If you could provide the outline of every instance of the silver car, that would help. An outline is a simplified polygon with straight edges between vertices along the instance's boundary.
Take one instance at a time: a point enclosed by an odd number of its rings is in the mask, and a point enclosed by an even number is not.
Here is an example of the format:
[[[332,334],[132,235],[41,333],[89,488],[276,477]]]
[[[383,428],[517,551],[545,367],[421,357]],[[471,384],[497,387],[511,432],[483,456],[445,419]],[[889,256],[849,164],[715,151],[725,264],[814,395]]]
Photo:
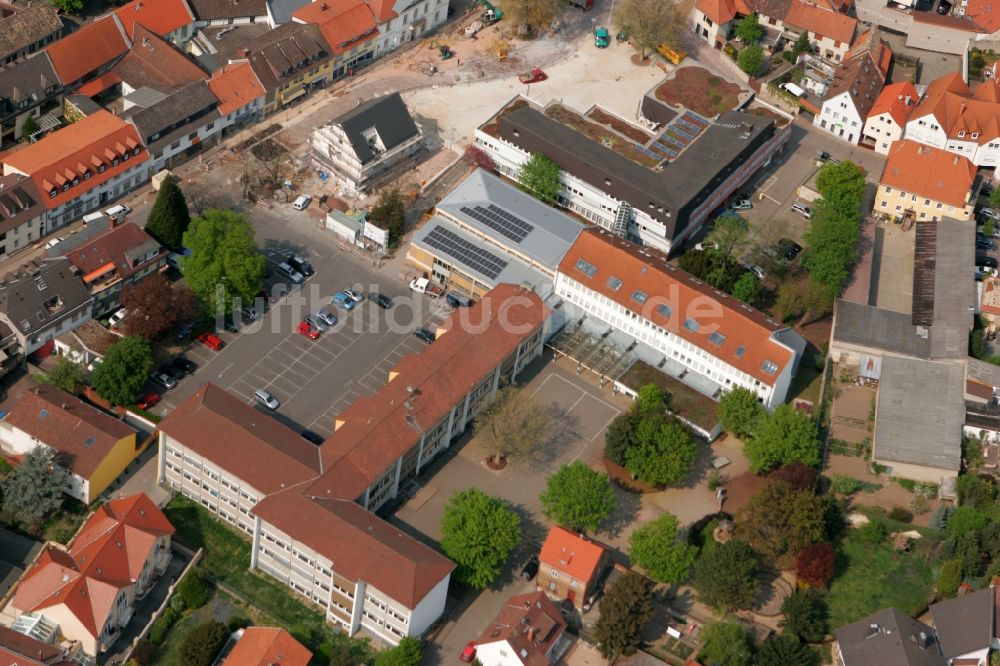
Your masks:
[[[336,325],[338,321],[337,316],[333,313],[327,310],[323,309],[315,313],[315,317],[321,321],[329,327],[332,327]]]
[[[328,330],[328,325],[319,318],[318,313],[315,313],[310,315],[306,315],[303,319],[303,321],[312,327],[319,330],[320,332],[324,332]]]
[[[280,401],[265,389],[256,389],[254,392],[254,398],[265,406],[271,410],[277,410],[280,406]]]
[[[150,376],[151,381],[162,388],[167,390],[175,388],[177,384],[176,380],[165,373],[157,372],[153,372]]]

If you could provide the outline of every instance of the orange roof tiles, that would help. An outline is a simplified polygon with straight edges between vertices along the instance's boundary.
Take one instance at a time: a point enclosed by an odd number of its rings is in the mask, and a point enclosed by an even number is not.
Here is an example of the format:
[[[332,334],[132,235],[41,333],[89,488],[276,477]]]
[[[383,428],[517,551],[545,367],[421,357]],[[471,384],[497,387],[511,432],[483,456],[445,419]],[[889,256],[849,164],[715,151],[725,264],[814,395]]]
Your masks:
[[[582,232],[560,263],[559,272],[671,333],[680,337],[765,384],[773,386],[784,367],[794,359],[794,352],[774,338],[775,334],[787,328],[731,296],[715,289],[669,263],[664,255],[650,248],[640,248],[601,229],[592,228]],[[591,277],[576,266],[582,260],[598,268]],[[643,305],[631,297],[638,290],[648,295]],[[618,289],[609,288],[608,281],[612,275],[622,282]],[[775,372],[771,373],[764,370],[766,363],[773,364]],[[696,332],[684,325],[689,320],[695,324]],[[720,342],[713,334],[723,337]]]
[[[395,0],[372,0],[373,11],[380,24],[385,23],[396,17],[398,15],[394,8]]]
[[[551,529],[539,553],[539,561],[586,584],[599,574],[599,568],[606,549],[603,546],[563,528],[556,526]]]
[[[378,35],[378,21],[367,3],[357,0],[316,0],[293,12],[293,17],[302,22],[317,25],[334,55],[340,55],[354,47],[357,43],[370,40]]]
[[[786,23],[849,45],[853,39],[857,24],[857,19],[838,12],[832,11],[801,0],[793,0],[783,19]]]
[[[976,166],[963,156],[941,149],[928,147],[911,140],[904,139],[894,142],[890,148],[887,161],[879,184],[894,188],[952,206],[962,207],[966,205],[976,174]]]
[[[724,24],[734,19],[737,14],[737,10],[733,0],[696,0],[695,7],[716,24]]]
[[[986,32],[993,33],[1000,29],[1000,4],[995,10],[993,4],[994,0],[966,0],[966,4],[963,4],[965,15]]]
[[[4,174],[19,172],[31,178],[40,190],[42,202],[48,209],[53,209],[106,181],[146,161],[149,157],[134,127],[104,109],[50,134],[37,142],[4,157]],[[128,152],[118,150],[117,145],[136,147]],[[75,185],[66,176],[67,172],[78,181]],[[101,165],[105,166],[103,172],[98,169]],[[55,197],[49,196],[55,189]]]
[[[281,628],[252,626],[244,629],[241,637],[222,663],[222,666],[307,666],[313,654]]]
[[[567,624],[560,611],[544,592],[540,591],[511,597],[498,613],[492,623],[487,626],[477,643],[481,645],[505,640],[524,666],[550,666],[548,655],[565,631]]]
[[[194,16],[184,0],[134,0],[114,11],[115,15],[119,18],[129,38],[133,37],[135,25],[139,24],[161,36],[165,36],[194,22]]]
[[[70,472],[88,480],[119,440],[135,434],[134,430],[119,420],[98,410],[72,395],[51,385],[40,385],[24,392],[7,418],[7,422],[62,455]]]
[[[224,116],[234,112],[266,94],[265,90],[248,62],[241,62],[236,64],[228,65],[216,71],[208,82],[211,91],[219,101],[219,113]]]
[[[46,50],[54,68],[64,85],[69,85],[81,79],[86,75],[111,62],[126,53],[129,47],[123,29],[114,16],[107,16],[83,27],[49,46]]]
[[[903,127],[910,115],[914,110],[919,99],[919,95],[913,83],[906,81],[885,86],[877,99],[868,114],[869,118],[888,113],[898,126]]]

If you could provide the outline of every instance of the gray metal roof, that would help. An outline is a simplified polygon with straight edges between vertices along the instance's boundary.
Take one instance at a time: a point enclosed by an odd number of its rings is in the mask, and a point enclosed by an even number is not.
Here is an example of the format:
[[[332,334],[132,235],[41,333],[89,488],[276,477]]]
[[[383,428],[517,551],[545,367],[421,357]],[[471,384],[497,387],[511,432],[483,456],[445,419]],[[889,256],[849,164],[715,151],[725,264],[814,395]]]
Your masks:
[[[267,6],[268,12],[271,16],[275,25],[279,25],[291,21],[293,12],[309,4],[311,0],[267,0]]]
[[[533,197],[522,192],[495,175],[478,168],[437,205],[438,211],[483,234],[502,247],[509,247],[555,272],[560,261],[584,228],[582,224],[551,206],[547,206]],[[528,232],[522,237],[510,237],[487,220],[480,211],[492,206],[524,222],[520,229]]]
[[[845,343],[873,349],[883,350],[905,355],[926,358],[930,352],[930,332],[928,327],[915,327],[911,322],[911,315],[847,301],[842,299],[837,302],[832,339],[836,343]]]
[[[8,273],[0,284],[0,311],[17,330],[23,336],[35,334],[72,313],[82,305],[91,303],[91,295],[79,277],[75,273],[72,265],[66,258],[53,258],[26,264],[13,273]]]
[[[967,379],[991,386],[995,388],[1000,388],[1000,366],[970,357],[967,364]]]
[[[961,363],[931,361],[893,356],[884,356],[877,400],[873,457],[880,462],[897,462],[953,471],[960,470],[962,429],[965,419],[964,384],[964,367]]]
[[[334,120],[334,124],[340,125],[347,136],[360,162],[366,164],[375,158],[363,133],[371,128],[375,129],[387,152],[420,134],[399,92],[369,100]]]
[[[947,662],[941,655],[932,628],[905,615],[894,608],[882,610],[852,624],[837,629],[835,633],[845,666],[947,666]]]
[[[949,659],[989,648],[994,636],[995,592],[993,588],[987,588],[952,599],[931,605],[930,608],[943,655]]]
[[[933,323],[931,327],[931,358],[966,358],[968,354],[968,336],[973,324],[973,314],[976,301],[976,284],[974,280],[975,246],[975,227],[967,221],[944,219],[936,223],[937,236],[934,281]]]

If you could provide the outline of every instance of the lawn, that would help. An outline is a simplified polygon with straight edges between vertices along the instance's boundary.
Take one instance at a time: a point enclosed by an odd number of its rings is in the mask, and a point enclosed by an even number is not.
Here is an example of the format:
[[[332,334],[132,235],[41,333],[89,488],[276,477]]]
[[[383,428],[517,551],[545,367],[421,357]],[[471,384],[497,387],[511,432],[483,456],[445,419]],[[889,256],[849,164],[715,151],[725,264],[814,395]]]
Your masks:
[[[656,98],[668,104],[683,106],[703,116],[710,118],[735,108],[739,100],[740,87],[713,74],[707,70],[700,67],[683,67],[677,71],[675,77],[658,87],[655,93]]]
[[[858,620],[883,608],[895,607],[905,614],[913,616],[925,609],[932,596],[933,588],[933,577],[930,567],[915,553],[898,553],[887,543],[876,545],[867,544],[849,536],[842,542],[837,558],[835,578],[831,584],[827,598],[830,612],[830,623],[832,627],[840,627]]]
[[[284,627],[298,640],[315,653],[324,651],[322,645],[332,632],[325,624],[322,612],[298,600],[290,589],[275,580],[249,570],[251,545],[240,533],[218,520],[206,510],[185,497],[177,495],[167,507],[164,513],[176,529],[175,540],[192,549],[205,548],[205,554],[197,567],[214,579],[228,586],[264,615],[272,619],[273,623]]]
[[[671,412],[694,423],[710,433],[718,422],[718,406],[716,402],[657,369],[641,361],[636,361],[619,380],[622,384],[636,391],[643,385],[651,383],[666,391],[669,395],[668,408]]]

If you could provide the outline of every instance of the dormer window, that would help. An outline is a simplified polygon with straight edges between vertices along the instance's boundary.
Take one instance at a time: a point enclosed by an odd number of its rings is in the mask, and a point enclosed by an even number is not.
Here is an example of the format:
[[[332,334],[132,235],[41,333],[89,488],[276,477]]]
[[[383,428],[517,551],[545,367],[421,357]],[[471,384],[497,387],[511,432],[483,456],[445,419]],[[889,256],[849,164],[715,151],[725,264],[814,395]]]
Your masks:
[[[98,167],[98,171],[99,173],[103,173],[106,169],[106,165],[102,163]]]
[[[49,191],[49,197],[53,199],[57,196],[58,192],[54,187],[53,189]]]
[[[67,182],[62,185],[62,191],[64,192],[68,191],[70,187],[70,183],[68,182]]]
[[[119,158],[115,157],[112,161],[112,166],[118,166],[120,162]]]
[[[128,151],[127,151],[123,153],[122,158],[125,161],[129,160],[131,155]]]
[[[139,147],[135,147],[132,152],[132,153],[134,156],[138,156],[140,154],[141,148]]]
[[[91,174],[90,170],[86,170],[83,174],[83,180],[85,181],[90,179],[92,174]]]
[[[72,186],[76,186],[79,185],[80,181],[79,177],[75,177],[72,182]]]
[[[966,133],[965,131],[959,131],[957,135],[959,139],[960,138],[964,138]]]
[[[977,132],[972,132],[970,136],[973,139],[978,139],[979,137],[979,133]]]

